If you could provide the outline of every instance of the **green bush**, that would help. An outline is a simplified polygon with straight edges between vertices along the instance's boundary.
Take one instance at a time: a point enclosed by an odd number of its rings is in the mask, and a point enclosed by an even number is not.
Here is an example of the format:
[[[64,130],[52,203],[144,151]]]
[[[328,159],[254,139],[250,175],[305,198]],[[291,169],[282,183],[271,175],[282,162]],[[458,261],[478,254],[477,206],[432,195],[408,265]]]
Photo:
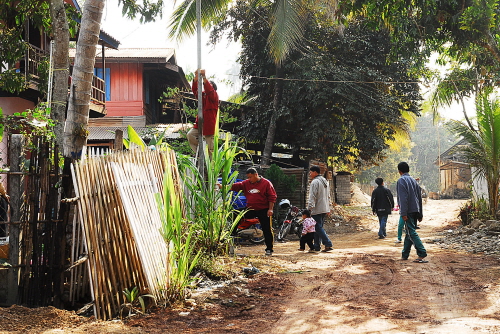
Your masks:
[[[478,219],[483,221],[486,220],[494,219],[491,214],[489,208],[489,201],[481,197],[476,200],[473,199],[468,201],[461,207],[460,206],[460,211],[458,216],[461,220],[463,225],[469,225],[474,219]]]
[[[293,193],[297,188],[300,184],[294,176],[290,176],[285,174],[281,168],[274,164],[272,164],[269,169],[265,172],[264,176],[268,179],[272,181],[272,182],[275,187],[282,187],[286,193]]]

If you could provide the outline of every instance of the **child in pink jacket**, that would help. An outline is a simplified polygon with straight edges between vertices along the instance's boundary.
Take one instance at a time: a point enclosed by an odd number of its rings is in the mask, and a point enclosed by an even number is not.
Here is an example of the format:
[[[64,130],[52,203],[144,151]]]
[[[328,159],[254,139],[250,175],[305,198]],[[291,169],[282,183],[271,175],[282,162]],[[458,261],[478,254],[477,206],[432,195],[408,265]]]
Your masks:
[[[303,224],[302,235],[300,239],[300,246],[299,251],[305,251],[305,245],[307,244],[309,247],[309,252],[314,252],[314,244],[313,244],[315,232],[315,228],[316,222],[311,216],[311,212],[307,209],[302,211]]]

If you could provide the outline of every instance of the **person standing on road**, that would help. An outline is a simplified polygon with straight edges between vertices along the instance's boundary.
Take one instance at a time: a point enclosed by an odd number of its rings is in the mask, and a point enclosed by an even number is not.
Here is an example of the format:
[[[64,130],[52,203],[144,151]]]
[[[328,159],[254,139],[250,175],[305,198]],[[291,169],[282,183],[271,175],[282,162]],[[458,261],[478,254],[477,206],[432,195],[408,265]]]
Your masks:
[[[200,74],[203,81],[202,103],[203,123],[203,135],[207,144],[210,160],[212,157],[212,153],[214,149],[214,137],[217,119],[219,104],[219,98],[217,92],[217,86],[213,81],[209,81],[206,77],[206,73],[204,69],[200,69]],[[191,148],[196,155],[198,146],[198,136],[199,132],[198,127],[198,118],[197,116],[192,129],[187,134],[187,138]],[[192,90],[195,98],[198,98],[198,71],[197,69],[192,85]]]
[[[323,226],[324,224],[325,216],[330,214],[330,194],[328,181],[324,177],[320,175],[320,170],[319,166],[311,166],[309,174],[311,181],[309,193],[308,208],[311,212],[312,218],[316,221],[314,241],[314,251],[321,251],[321,242],[325,247],[321,252],[328,252],[333,250],[333,245],[325,231]]]
[[[247,203],[247,208],[251,210],[245,214],[245,218],[258,218],[260,222],[264,235],[266,245],[265,254],[269,256],[273,254],[273,247],[274,237],[271,224],[274,206],[277,196],[274,188],[271,182],[258,174],[257,170],[254,168],[250,168],[246,171],[247,177],[246,181],[236,182],[231,186],[231,191],[242,191],[246,197]]]
[[[429,261],[423,260],[427,257],[427,253],[416,231],[417,220],[422,222],[423,214],[421,190],[416,180],[409,175],[409,165],[405,162],[400,162],[398,165],[398,169],[400,176],[397,182],[397,196],[400,213],[401,218],[404,220],[405,235],[404,244],[402,254],[402,260],[407,260],[410,254],[411,246],[414,245],[418,258],[412,262],[422,263],[426,263]]]
[[[371,206],[373,214],[378,216],[379,222],[379,228],[378,235],[379,239],[384,239],[386,236],[386,226],[389,213],[390,215],[394,206],[394,199],[392,194],[390,190],[384,186],[384,182],[382,178],[376,178],[375,183],[379,186],[373,190],[371,197]]]

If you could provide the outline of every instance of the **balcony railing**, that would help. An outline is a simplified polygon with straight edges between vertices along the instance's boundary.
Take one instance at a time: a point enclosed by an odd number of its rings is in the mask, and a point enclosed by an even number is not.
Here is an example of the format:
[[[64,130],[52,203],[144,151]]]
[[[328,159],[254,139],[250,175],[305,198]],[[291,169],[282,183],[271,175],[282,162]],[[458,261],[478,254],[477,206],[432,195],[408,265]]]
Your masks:
[[[30,44],[27,51],[25,59],[21,63],[21,71],[24,67],[24,71],[27,77],[30,76],[33,81],[38,84],[40,77],[40,73],[39,69],[41,62],[49,56],[48,52]],[[104,80],[94,75],[92,80],[91,97],[91,102],[103,106],[105,105],[105,85]],[[69,72],[72,73],[72,67]],[[27,66],[23,65],[27,64]]]
[[[39,67],[43,60],[50,56],[48,52],[30,44],[27,49],[25,63],[26,61],[27,66],[25,66],[25,72],[26,76],[30,75],[36,82],[40,78],[40,74]]]
[[[91,101],[97,104],[105,104],[105,81],[102,79],[94,75],[93,78],[92,82],[91,97]]]

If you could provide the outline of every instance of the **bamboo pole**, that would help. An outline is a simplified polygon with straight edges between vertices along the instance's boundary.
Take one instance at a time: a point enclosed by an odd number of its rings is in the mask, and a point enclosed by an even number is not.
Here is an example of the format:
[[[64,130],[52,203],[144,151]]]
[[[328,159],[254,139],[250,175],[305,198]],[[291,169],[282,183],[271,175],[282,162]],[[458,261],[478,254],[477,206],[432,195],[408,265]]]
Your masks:
[[[91,252],[91,240],[90,231],[86,228],[87,226],[85,218],[89,219],[87,207],[86,196],[84,199],[84,191],[83,191],[85,183],[83,181],[81,171],[82,167],[81,162],[71,166],[71,170],[73,177],[74,187],[76,196],[80,197],[81,199],[78,204],[79,209],[78,209],[81,226],[82,227],[85,252],[89,255],[88,268],[88,272],[91,290],[91,293],[94,304],[93,308],[95,317],[101,320],[101,313],[97,304],[98,302],[96,297],[99,293],[99,289],[96,283],[95,278],[96,273],[94,268],[96,267],[95,259]],[[82,185],[82,190],[80,191],[79,185]]]

